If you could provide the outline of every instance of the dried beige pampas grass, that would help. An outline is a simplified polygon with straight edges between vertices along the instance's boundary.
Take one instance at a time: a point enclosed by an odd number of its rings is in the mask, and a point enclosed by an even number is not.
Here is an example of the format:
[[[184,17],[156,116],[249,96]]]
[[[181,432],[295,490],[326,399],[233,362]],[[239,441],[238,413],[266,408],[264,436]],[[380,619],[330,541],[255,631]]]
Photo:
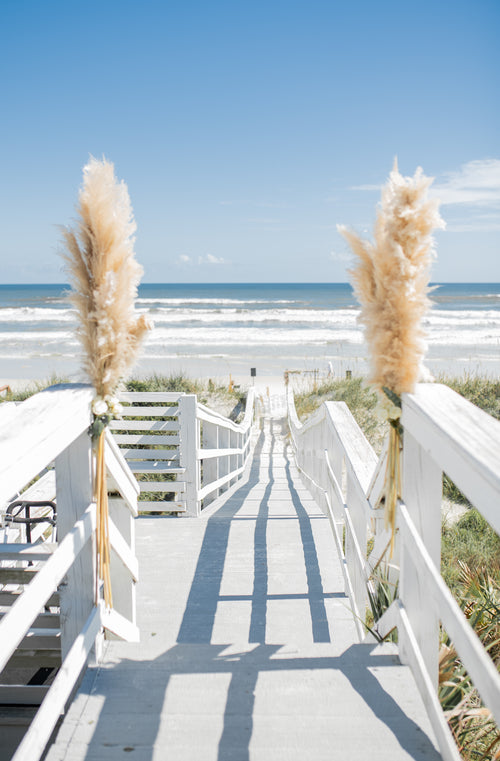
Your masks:
[[[382,198],[375,225],[373,242],[361,239],[358,235],[342,226],[338,227],[339,231],[347,240],[357,258],[356,266],[351,272],[354,289],[361,306],[359,321],[364,325],[371,361],[370,382],[380,389],[385,387],[398,395],[414,390],[415,383],[429,377],[422,362],[427,348],[421,320],[431,304],[428,298],[430,268],[434,255],[433,229],[445,227],[438,211],[439,202],[428,197],[428,191],[433,179],[425,176],[419,167],[413,177],[404,177],[399,173],[396,161],[387,184],[382,191]]]
[[[141,341],[150,325],[144,314],[137,318],[134,306],[137,290],[143,271],[134,256],[134,235],[136,228],[126,184],[116,180],[112,163],[91,158],[83,171],[83,186],[79,195],[79,222],[76,230],[69,228],[63,230],[67,251],[64,257],[72,289],[70,300],[76,309],[79,321],[78,335],[84,348],[84,367],[99,397],[112,396],[120,380],[125,377],[136,360]]]
[[[401,462],[402,432],[399,420],[401,413],[401,393],[413,391],[416,383],[430,377],[424,366],[423,361],[427,347],[421,319],[430,306],[428,281],[434,253],[433,230],[445,226],[438,212],[439,201],[428,198],[428,189],[432,182],[419,167],[413,177],[404,177],[399,173],[396,160],[388,182],[383,189],[381,202],[376,220],[373,243],[339,225],[339,231],[347,240],[357,258],[357,263],[351,274],[356,295],[361,306],[359,320],[364,326],[370,353],[370,382],[378,389],[382,414],[390,423],[384,488],[381,500],[385,506],[385,523],[391,530],[390,553],[392,558],[394,546],[397,502],[401,497]]]
[[[105,160],[99,161],[93,158],[83,169],[84,181],[79,196],[79,222],[76,230],[63,229],[67,250],[65,255],[66,267],[73,290],[69,298],[76,309],[79,321],[78,334],[84,349],[84,367],[97,393],[92,406],[94,422],[90,429],[96,449],[96,464],[94,488],[96,505],[96,578],[95,603],[99,603],[100,583],[102,579],[105,605],[110,609],[113,605],[111,585],[108,507],[104,438],[106,425],[120,412],[120,406],[114,395],[120,381],[127,375],[137,356],[141,340],[151,326],[144,315],[137,317],[135,307],[138,286],[143,270],[134,258],[134,235],[136,228],[126,184],[116,181],[113,165]]]

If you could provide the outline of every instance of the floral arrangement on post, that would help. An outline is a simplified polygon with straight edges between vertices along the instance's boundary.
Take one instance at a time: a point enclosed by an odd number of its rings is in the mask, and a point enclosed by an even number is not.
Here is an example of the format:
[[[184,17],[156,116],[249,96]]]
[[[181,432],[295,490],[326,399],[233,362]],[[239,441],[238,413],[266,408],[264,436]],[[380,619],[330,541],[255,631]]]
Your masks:
[[[96,452],[95,494],[97,507],[97,585],[103,581],[105,606],[112,607],[110,569],[107,490],[104,455],[104,436],[107,425],[122,412],[116,396],[118,385],[127,374],[137,357],[142,337],[153,326],[144,314],[137,317],[134,306],[138,286],[143,270],[134,257],[134,235],[136,228],[126,184],[116,181],[113,165],[104,159],[100,161],[92,158],[83,170],[83,185],[80,191],[78,209],[79,219],[77,229],[63,228],[66,250],[64,257],[72,289],[69,298],[76,310],[79,324],[77,334],[84,348],[84,368],[97,392],[92,404],[94,420],[90,430]]]
[[[342,226],[338,226],[339,232],[345,237],[357,259],[354,269],[350,272],[355,292],[361,307],[359,320],[364,326],[370,354],[370,383],[378,390],[381,415],[390,423],[384,494],[386,527],[391,527],[391,557],[393,552],[397,501],[401,496],[401,478],[400,457],[402,432],[400,422],[402,392],[413,392],[417,381],[432,379],[423,362],[427,347],[421,319],[431,305],[428,296],[430,267],[434,257],[433,229],[445,227],[439,213],[439,201],[428,197],[428,190],[433,180],[424,175],[419,167],[413,177],[403,177],[399,172],[396,160],[388,182],[383,191],[374,229],[374,243],[361,239],[358,235]]]

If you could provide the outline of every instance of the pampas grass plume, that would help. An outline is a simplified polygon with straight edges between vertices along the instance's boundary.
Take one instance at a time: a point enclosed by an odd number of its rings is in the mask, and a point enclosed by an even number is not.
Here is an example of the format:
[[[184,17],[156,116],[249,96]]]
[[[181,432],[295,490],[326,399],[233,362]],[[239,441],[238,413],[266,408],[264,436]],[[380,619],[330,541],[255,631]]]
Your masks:
[[[136,227],[126,185],[116,180],[112,163],[91,158],[83,171],[83,185],[80,192],[78,209],[79,219],[77,229],[62,229],[67,251],[64,256],[72,290],[69,298],[77,312],[79,323],[78,334],[84,349],[84,367],[98,395],[103,398],[113,394],[120,380],[126,376],[136,359],[142,338],[151,325],[144,315],[137,317],[134,306],[138,287],[143,271],[134,256],[134,235]]]
[[[404,177],[399,173],[396,161],[387,184],[383,189],[381,202],[375,225],[373,242],[361,239],[357,234],[342,226],[338,227],[340,233],[345,237],[357,259],[356,265],[350,273],[357,298],[361,305],[360,321],[364,326],[371,357],[370,382],[380,389],[385,387],[398,394],[413,391],[416,382],[430,377],[424,366],[423,361],[427,347],[421,321],[430,305],[428,280],[434,253],[433,229],[445,227],[438,211],[439,202],[428,197],[428,188],[432,182],[419,167],[413,177]]]

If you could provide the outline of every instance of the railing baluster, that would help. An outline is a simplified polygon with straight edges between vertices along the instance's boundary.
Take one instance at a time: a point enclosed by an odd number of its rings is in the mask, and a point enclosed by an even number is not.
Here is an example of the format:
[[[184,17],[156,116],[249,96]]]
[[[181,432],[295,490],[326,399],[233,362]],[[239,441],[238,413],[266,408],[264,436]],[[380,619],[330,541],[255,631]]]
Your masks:
[[[93,500],[92,486],[93,482],[93,458],[90,438],[86,430],[56,458],[57,518],[58,542],[63,539]],[[83,549],[66,575],[66,579],[60,589],[61,647],[63,661],[83,627],[94,605],[95,585],[93,550],[90,541]]]

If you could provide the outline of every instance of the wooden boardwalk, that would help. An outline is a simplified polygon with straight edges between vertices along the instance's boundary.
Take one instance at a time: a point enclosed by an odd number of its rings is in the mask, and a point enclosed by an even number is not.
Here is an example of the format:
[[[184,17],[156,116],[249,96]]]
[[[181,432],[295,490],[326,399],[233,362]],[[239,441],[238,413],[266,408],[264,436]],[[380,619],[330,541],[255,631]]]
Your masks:
[[[219,509],[208,508],[199,519],[139,518],[136,523],[141,578],[138,587],[138,619],[142,640],[140,645],[109,641],[102,666],[89,669],[46,757],[48,761],[111,761],[128,758],[143,761],[306,761],[333,759],[400,761],[407,759],[439,759],[421,700],[408,668],[401,666],[392,645],[377,646],[358,643],[329,524],[303,486],[288,455],[282,422],[268,418],[257,441],[252,467],[237,489]]]

